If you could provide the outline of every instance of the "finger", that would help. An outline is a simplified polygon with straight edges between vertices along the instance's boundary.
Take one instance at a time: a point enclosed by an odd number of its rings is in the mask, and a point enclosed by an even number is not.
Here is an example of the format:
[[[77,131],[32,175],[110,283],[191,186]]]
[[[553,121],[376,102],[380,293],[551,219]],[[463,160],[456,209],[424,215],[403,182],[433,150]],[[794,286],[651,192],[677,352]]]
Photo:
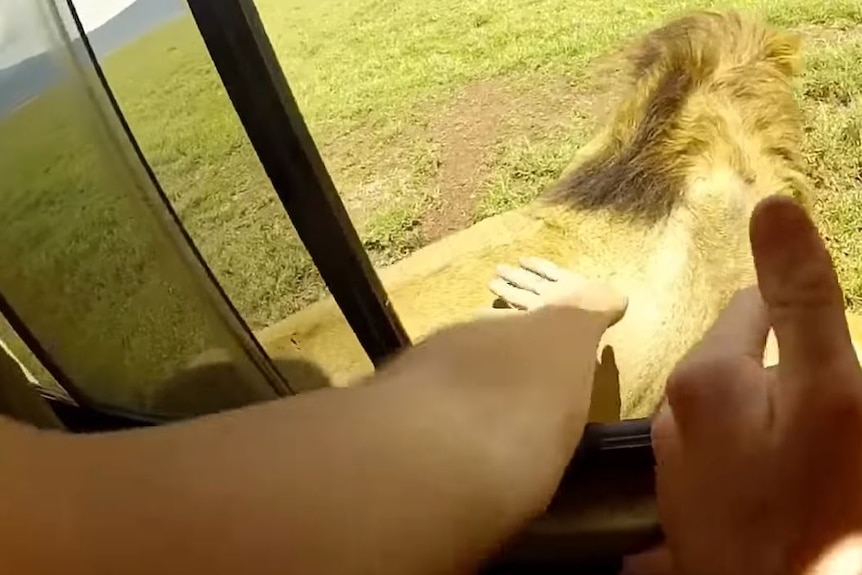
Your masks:
[[[576,281],[572,282],[565,278],[558,284],[559,288],[550,301],[545,302],[549,305],[571,305],[587,311],[594,312],[601,315],[606,322],[606,327],[610,327],[618,322],[624,317],[628,307],[628,298],[607,284],[592,282],[585,280],[581,283]],[[544,293],[539,296],[545,298]]]
[[[675,368],[668,379],[666,393],[669,406],[673,411],[677,425],[687,434],[706,432],[710,435],[725,433],[744,420],[747,428],[761,421],[768,407],[762,363],[765,345],[769,331],[768,315],[756,286],[738,291],[702,339]]]
[[[508,317],[518,314],[524,314],[523,310],[512,308],[501,308],[483,307],[476,310],[474,316],[478,319],[488,319]]]
[[[554,263],[541,258],[531,257],[527,257],[519,259],[519,265],[523,268],[529,270],[550,281],[559,281],[567,271],[561,268]]]
[[[652,418],[650,427],[651,441],[657,466],[661,466],[667,461],[672,461],[677,458],[681,450],[680,435],[674,412],[668,402],[664,401]]]
[[[623,296],[619,296],[609,302],[600,312],[606,317],[608,327],[614,326],[623,319],[628,307],[628,300]]]
[[[753,286],[736,292],[728,304],[702,339],[697,348],[700,352],[712,356],[720,355],[736,359],[741,357],[750,358],[762,362],[764,351],[770,328],[768,312],[757,287]]]
[[[514,286],[500,278],[496,278],[489,283],[489,289],[496,295],[504,300],[510,305],[514,306],[521,309],[532,309],[541,305],[541,298],[535,293]]]
[[[655,463],[655,485],[658,516],[665,529],[675,527],[680,524],[680,509],[672,503],[679,495],[679,487],[692,470],[686,466],[688,462],[684,452],[685,439],[682,437],[673,412],[666,403],[656,415],[651,426],[651,434]],[[669,544],[673,542],[665,540]]]
[[[750,235],[760,289],[776,334],[781,355],[781,365],[792,372],[808,371],[835,362],[844,362],[853,355],[849,331],[844,313],[843,296],[829,253],[815,226],[802,207],[789,198],[773,197],[765,199],[755,208],[750,225]]]
[[[667,547],[663,546],[634,555],[623,558],[623,568],[619,575],[673,575],[674,573],[672,558]]]
[[[501,265],[497,267],[497,275],[503,279],[517,287],[537,293],[541,290],[541,285],[547,281],[540,276],[522,268],[505,265]]]

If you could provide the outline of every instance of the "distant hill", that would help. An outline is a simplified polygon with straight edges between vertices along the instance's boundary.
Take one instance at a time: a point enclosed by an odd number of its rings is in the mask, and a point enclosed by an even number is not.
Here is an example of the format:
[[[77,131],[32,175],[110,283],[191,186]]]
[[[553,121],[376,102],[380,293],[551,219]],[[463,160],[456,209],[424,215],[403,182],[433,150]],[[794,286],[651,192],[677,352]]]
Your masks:
[[[91,31],[87,36],[98,56],[105,56],[130,43],[156,28],[184,15],[188,14],[185,0],[136,0],[135,2],[101,26]],[[56,62],[47,54],[43,53],[32,57],[10,67],[0,69],[0,117],[4,116],[51,86],[61,75]]]
[[[29,58],[11,67],[0,69],[0,117],[14,110],[53,84],[61,72],[55,60],[44,53]]]
[[[126,45],[161,25],[188,13],[185,0],[137,0],[113,18],[88,34],[91,44],[98,55],[104,56]]]

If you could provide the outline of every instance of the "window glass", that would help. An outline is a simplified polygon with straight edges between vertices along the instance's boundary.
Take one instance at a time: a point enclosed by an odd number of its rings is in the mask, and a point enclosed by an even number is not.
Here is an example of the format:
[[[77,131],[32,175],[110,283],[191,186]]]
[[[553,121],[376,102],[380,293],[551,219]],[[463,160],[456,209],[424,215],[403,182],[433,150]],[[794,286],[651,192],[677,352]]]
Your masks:
[[[169,417],[215,411],[276,397],[284,388],[197,262],[134,153],[90,68],[81,39],[72,34],[72,20],[63,3],[0,0],[0,277],[0,294],[80,395],[94,404]],[[133,43],[145,40],[137,26],[147,25],[137,2],[116,13],[118,2],[92,2],[82,14],[99,14],[100,21],[89,25],[97,50],[112,54],[128,37]],[[276,357],[289,368],[311,373],[293,349],[286,349]],[[235,226],[214,227],[214,234],[238,233]],[[187,149],[192,164],[200,160],[193,142]],[[5,328],[0,337],[12,347],[16,344]],[[165,124],[165,142],[179,136]],[[187,198],[195,204],[201,195]]]
[[[184,0],[145,0],[114,2],[114,10],[108,10],[103,2],[76,0],[85,26],[92,29],[92,39],[121,37],[125,41],[96,45],[104,74],[132,132],[188,234],[238,311],[295,390],[304,390],[330,384],[342,385],[353,377],[371,371],[371,364],[339,309],[330,299],[320,276],[275,193],[234,110]]]
[[[61,387],[34,355],[13,329],[4,316],[0,315],[0,346],[5,353],[16,361],[20,369],[30,383],[53,396],[69,400],[66,390]]]

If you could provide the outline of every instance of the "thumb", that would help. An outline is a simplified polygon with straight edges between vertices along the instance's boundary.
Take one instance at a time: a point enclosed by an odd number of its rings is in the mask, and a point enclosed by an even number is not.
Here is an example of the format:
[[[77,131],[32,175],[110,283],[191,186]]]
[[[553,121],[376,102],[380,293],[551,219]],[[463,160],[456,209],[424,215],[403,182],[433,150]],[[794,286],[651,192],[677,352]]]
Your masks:
[[[809,373],[819,367],[843,362],[854,355],[844,311],[843,296],[829,253],[814,224],[800,205],[789,198],[774,196],[761,201],[752,214],[750,228],[750,236],[760,290],[779,345],[782,367],[794,373]]]

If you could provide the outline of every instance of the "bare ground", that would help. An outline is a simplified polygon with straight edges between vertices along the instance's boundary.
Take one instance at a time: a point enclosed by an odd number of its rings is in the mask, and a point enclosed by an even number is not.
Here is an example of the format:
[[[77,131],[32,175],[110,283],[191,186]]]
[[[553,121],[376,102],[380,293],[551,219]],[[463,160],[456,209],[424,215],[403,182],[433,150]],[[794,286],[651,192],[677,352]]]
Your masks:
[[[441,109],[431,127],[431,138],[440,145],[440,164],[435,183],[442,199],[439,209],[428,214],[422,221],[423,238],[429,242],[471,225],[479,198],[478,191],[492,174],[495,149],[500,143],[516,141],[520,138],[535,140],[558,134],[568,126],[571,116],[581,114],[593,107],[594,94],[573,88],[567,80],[561,78],[538,85],[513,84],[497,80],[472,83]]]
[[[374,218],[394,206],[409,204],[415,206],[412,219],[404,224],[415,231],[417,248],[468,226],[475,221],[477,205],[489,180],[500,169],[495,164],[501,146],[514,142],[541,143],[563,138],[571,131],[573,123],[584,124],[595,116],[598,99],[596,90],[575,86],[573,80],[560,77],[549,80],[532,78],[476,81],[466,86],[446,100],[430,102],[414,112],[412,122],[396,129],[387,144],[375,148],[372,142],[380,142],[380,133],[371,125],[321,145],[322,154],[355,224],[362,232]],[[393,154],[392,149],[401,149],[403,154]]]

